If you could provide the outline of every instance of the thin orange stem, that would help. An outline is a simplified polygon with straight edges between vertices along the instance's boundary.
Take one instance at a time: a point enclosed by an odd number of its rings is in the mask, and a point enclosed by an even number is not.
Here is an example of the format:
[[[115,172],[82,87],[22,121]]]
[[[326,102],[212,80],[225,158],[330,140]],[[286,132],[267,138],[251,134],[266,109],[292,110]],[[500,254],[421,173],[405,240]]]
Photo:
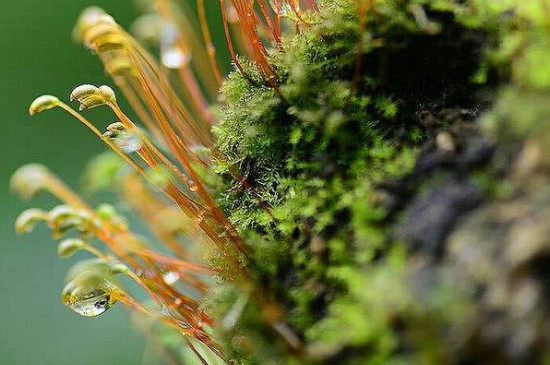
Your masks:
[[[59,106],[73,116],[88,128],[115,152],[129,164],[137,171],[141,174],[145,174],[143,168],[140,166],[123,152],[119,147],[108,139],[103,137],[102,133],[91,123],[85,118],[63,102],[59,102]]]
[[[280,43],[281,41],[280,35],[276,26],[274,26],[273,22],[269,13],[267,9],[267,6],[264,0],[257,0],[260,11],[262,15],[265,20],[270,31],[271,35],[275,41],[275,42]]]
[[[168,257],[149,250],[143,249],[136,249],[134,252],[144,256],[149,257],[159,262],[175,267],[188,270],[194,272],[205,274],[213,274],[212,270],[206,267],[196,264],[179,259]]]
[[[197,111],[200,117],[206,121],[211,126],[214,122],[214,114],[210,111],[209,106],[204,97],[196,79],[188,64],[178,69],[178,74],[180,78],[181,82],[185,87],[191,96],[191,101],[194,107]]]
[[[204,2],[204,0],[197,0],[197,4],[199,16],[199,20],[204,41],[210,61],[212,69],[214,72],[218,87],[221,85],[223,77],[220,70],[219,65],[216,58],[216,49],[213,43],[208,23],[208,19],[206,13]]]
[[[228,46],[232,60],[235,65],[240,72],[244,75],[244,70],[238,59],[236,55],[228,26],[228,21],[227,14],[225,6],[225,0],[219,0],[220,5],[222,14],[224,30]]]

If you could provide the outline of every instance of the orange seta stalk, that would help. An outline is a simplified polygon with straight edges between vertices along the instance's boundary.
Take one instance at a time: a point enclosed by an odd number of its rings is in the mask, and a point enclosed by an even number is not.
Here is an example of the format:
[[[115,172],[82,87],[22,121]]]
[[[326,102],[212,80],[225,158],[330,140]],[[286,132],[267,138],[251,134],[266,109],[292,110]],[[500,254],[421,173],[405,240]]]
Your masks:
[[[216,49],[213,43],[211,35],[205,8],[204,0],[197,0],[197,5],[199,17],[199,20],[204,41],[210,61],[212,69],[214,73],[218,88],[221,84],[223,79],[216,57]]]

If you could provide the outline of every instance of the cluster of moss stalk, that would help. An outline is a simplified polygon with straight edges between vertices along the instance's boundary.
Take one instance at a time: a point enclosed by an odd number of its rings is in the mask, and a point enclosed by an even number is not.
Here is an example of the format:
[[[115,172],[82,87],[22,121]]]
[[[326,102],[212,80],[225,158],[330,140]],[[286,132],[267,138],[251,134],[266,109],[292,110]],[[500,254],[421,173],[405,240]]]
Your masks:
[[[304,13],[305,19],[293,19],[299,12],[284,14],[301,25],[299,32],[288,34],[268,52],[268,67],[240,58],[237,69],[224,80],[215,112],[219,122],[213,126],[214,144],[222,156],[212,170],[200,173],[224,213],[241,236],[251,258],[242,263],[251,280],[235,285],[235,263],[222,254],[211,254],[209,258],[217,277],[208,293],[199,306],[215,320],[214,337],[227,361],[242,364],[280,365],[303,364],[550,364],[549,266],[550,262],[550,142],[550,0],[318,0],[318,11]],[[119,163],[104,156],[90,164],[87,182],[96,189],[111,186]],[[169,335],[161,336],[167,347],[180,347]],[[266,67],[276,79],[266,78]],[[279,306],[261,306],[262,300]]]

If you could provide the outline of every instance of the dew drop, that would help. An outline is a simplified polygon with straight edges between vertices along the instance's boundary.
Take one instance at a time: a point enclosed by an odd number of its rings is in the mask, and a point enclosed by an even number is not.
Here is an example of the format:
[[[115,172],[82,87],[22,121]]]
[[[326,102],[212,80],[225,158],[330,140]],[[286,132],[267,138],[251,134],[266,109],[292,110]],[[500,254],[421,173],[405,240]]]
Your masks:
[[[188,187],[191,191],[195,192],[199,189],[198,188],[195,182],[191,180],[189,180],[188,183]]]
[[[190,54],[186,54],[178,45],[178,36],[179,32],[176,26],[169,22],[163,23],[160,46],[161,50],[161,61],[164,66],[171,69],[178,69],[190,62]]]
[[[179,280],[180,277],[178,273],[177,272],[169,271],[162,275],[163,280],[166,284],[171,285],[175,283]]]
[[[62,298],[62,303],[72,310],[80,315],[87,317],[96,317],[107,311],[114,303],[111,293],[114,287],[108,280],[96,276],[84,275],[80,275],[72,281],[67,284],[63,291]]]
[[[97,290],[89,293],[89,297],[83,297],[77,300],[72,300],[68,299],[64,301],[64,304],[67,305],[70,309],[79,314],[86,317],[94,317],[99,315],[103,313],[110,308],[110,294],[101,290]]]
[[[172,46],[162,51],[161,58],[163,65],[171,69],[177,69],[183,66],[189,61],[189,57],[185,55],[179,47]]]
[[[129,134],[124,138],[120,138],[116,140],[116,143],[124,153],[129,154],[138,151],[142,146],[142,144],[140,138],[135,134]]]

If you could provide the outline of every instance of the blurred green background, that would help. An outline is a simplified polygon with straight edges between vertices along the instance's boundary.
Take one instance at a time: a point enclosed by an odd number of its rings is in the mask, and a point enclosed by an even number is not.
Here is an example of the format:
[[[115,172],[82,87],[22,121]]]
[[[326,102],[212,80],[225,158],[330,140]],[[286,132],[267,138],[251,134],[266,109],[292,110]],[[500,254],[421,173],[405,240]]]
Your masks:
[[[55,94],[66,99],[71,88],[81,83],[107,83],[100,65],[95,57],[70,40],[71,30],[78,14],[84,7],[95,4],[103,7],[117,17],[121,24],[128,24],[135,15],[135,8],[130,1],[88,0],[2,0],[0,20],[0,122],[2,126],[0,136],[0,352],[0,365],[127,364],[140,364],[144,344],[138,333],[131,329],[125,311],[118,307],[95,319],[79,317],[64,307],[59,300],[66,270],[73,262],[56,258],[55,247],[45,228],[28,236],[16,237],[13,232],[13,221],[18,212],[30,206],[9,193],[8,180],[13,171],[22,164],[30,162],[44,163],[71,185],[78,186],[80,182],[79,176],[89,158],[103,149],[100,143],[78,124],[57,110],[32,119],[27,114],[29,101],[43,93]],[[50,208],[56,202],[46,197],[42,197],[31,204]]]
[[[31,119],[27,112],[29,103],[37,96],[45,93],[56,95],[66,100],[71,89],[82,83],[109,83],[97,58],[70,39],[72,27],[80,11],[87,6],[98,5],[115,17],[120,24],[127,26],[139,14],[133,1],[91,0],[2,0],[0,19],[0,162],[0,365],[129,364],[140,364],[144,347],[142,338],[129,322],[126,312],[118,307],[97,318],[91,319],[77,316],[62,305],[60,299],[64,275],[74,261],[57,259],[54,245],[46,229],[41,228],[29,235],[18,237],[13,233],[13,222],[18,213],[29,206],[53,207],[56,203],[52,198],[42,197],[30,203],[23,202],[9,192],[9,178],[15,169],[24,163],[39,162],[48,166],[72,187],[79,188],[82,170],[90,157],[103,150],[101,143],[79,124],[58,110],[43,114]],[[114,118],[104,110],[94,110],[87,113],[91,120],[109,122]],[[214,33],[218,41],[222,35],[219,30]],[[79,254],[75,259],[84,258],[86,254]]]

